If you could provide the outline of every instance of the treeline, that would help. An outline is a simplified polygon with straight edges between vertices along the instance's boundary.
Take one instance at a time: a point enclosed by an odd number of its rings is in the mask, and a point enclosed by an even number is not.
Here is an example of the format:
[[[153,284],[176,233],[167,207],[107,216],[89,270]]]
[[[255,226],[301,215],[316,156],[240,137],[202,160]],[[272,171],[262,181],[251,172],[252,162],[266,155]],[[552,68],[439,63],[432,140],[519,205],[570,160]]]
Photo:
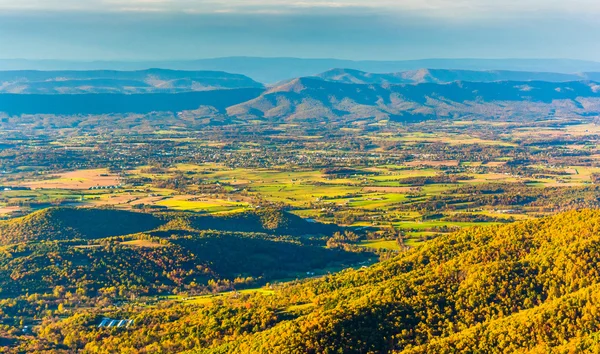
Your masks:
[[[509,216],[505,218],[503,217],[497,217],[483,214],[463,213],[457,213],[447,216],[440,218],[444,221],[455,222],[480,222],[484,223],[491,222],[511,222],[515,221],[514,217]]]
[[[398,205],[398,209],[425,212],[453,211],[486,207],[527,207],[536,209],[542,212],[558,212],[586,208],[600,208],[600,186],[594,185],[568,188],[568,194],[565,188],[553,187],[539,188],[522,184],[476,184],[460,187],[436,196],[423,200],[419,195],[412,196],[409,202]]]
[[[439,175],[428,177],[424,177],[420,176],[403,178],[398,180],[399,184],[404,184],[412,186],[422,186],[434,184],[447,184],[456,183],[460,181],[464,181],[474,179],[470,176],[457,174],[458,175],[453,175],[439,174]]]

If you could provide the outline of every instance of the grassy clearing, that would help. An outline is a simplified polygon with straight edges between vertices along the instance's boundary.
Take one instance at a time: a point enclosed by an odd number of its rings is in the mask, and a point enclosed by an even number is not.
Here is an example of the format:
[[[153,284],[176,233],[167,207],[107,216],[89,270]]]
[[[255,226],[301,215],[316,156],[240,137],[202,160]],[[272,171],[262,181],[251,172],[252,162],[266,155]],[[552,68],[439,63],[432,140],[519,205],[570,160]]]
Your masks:
[[[157,202],[156,204],[168,207],[175,210],[189,211],[214,213],[223,212],[227,212],[242,211],[248,209],[249,207],[247,203],[227,201],[219,199],[212,199],[202,198],[196,201],[189,196],[178,196],[166,199]]]
[[[177,295],[168,296],[166,299],[181,302],[186,304],[199,305],[210,305],[216,300],[227,299],[225,298],[236,300],[240,295],[259,294],[266,296],[270,296],[275,294],[275,291],[273,290],[262,288],[255,288],[251,289],[247,289],[238,291],[229,291],[216,294],[203,295],[197,296],[192,296],[188,297]]]
[[[368,241],[363,241],[358,245],[361,247],[374,249],[391,250],[400,250],[400,246],[396,240],[366,240]]]
[[[462,228],[466,227],[479,226],[499,224],[494,222],[457,222],[439,221],[436,220],[432,221],[404,221],[391,223],[398,229],[403,230],[425,230],[435,228],[451,227],[456,228]]]
[[[290,306],[287,308],[286,308],[284,312],[287,313],[302,313],[315,307],[316,306],[312,303],[308,303],[306,304],[296,305]]]
[[[126,246],[136,247],[145,248],[158,248],[165,247],[167,246],[160,243],[147,240],[133,240],[131,241],[121,242],[121,245]]]

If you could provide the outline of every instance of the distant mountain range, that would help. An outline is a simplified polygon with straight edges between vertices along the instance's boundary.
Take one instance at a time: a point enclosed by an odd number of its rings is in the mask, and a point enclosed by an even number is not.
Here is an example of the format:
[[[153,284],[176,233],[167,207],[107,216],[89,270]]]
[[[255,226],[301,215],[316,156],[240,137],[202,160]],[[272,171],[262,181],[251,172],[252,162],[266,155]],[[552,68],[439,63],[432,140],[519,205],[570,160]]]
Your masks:
[[[153,69],[144,71],[125,72],[113,71],[62,71],[56,72],[22,71],[0,72],[0,111],[12,116],[28,114],[82,115],[115,113],[190,112],[191,116],[200,115],[204,118],[218,116],[230,122],[252,120],[326,122],[330,121],[383,120],[408,121],[471,116],[488,118],[521,119],[555,116],[599,116],[600,110],[600,73],[590,72],[571,74],[543,72],[491,71],[425,69],[386,74],[372,73],[350,69],[336,69],[312,76],[288,80],[266,87],[246,76],[221,72],[194,72]]]
[[[448,83],[458,81],[483,82],[508,81],[538,81],[557,82],[580,81],[600,81],[600,72],[573,73],[575,74],[547,72],[509,71],[504,70],[484,71],[462,70],[432,69],[423,69],[393,73],[371,73],[350,69],[333,69],[315,76],[324,80],[333,82],[353,84],[375,84],[379,85],[394,84],[425,83]]]
[[[385,73],[418,70],[422,68],[464,70],[499,70],[568,73],[600,71],[600,62],[563,59],[434,59],[391,61],[357,61],[333,59],[268,58],[248,57],[227,57],[223,58],[173,61],[96,61],[90,62],[50,60],[24,60],[18,59],[0,60],[0,70],[141,70],[153,68],[160,68],[182,70],[201,70],[222,71],[246,75],[262,83],[273,83],[298,77],[311,76],[335,68],[345,68],[376,73]]]
[[[6,71],[0,72],[0,93],[41,94],[72,94],[95,93],[171,93],[244,88],[262,88],[263,85],[243,75],[212,71],[179,71],[160,69],[151,69],[140,71],[111,71],[107,70],[87,71]]]
[[[21,94],[135,94],[162,93],[176,93],[248,88],[261,89],[266,86],[244,75],[217,71],[191,71],[156,69],[136,71],[93,70],[77,71],[0,71],[0,93]],[[546,72],[453,70],[441,69],[423,69],[393,73],[372,73],[351,69],[333,69],[313,76],[326,81],[348,84],[371,84],[382,85],[432,83],[448,83],[456,81],[484,82],[507,81],[543,81],[552,82],[585,81],[600,81],[600,72],[591,72],[571,74]],[[280,86],[288,80],[270,86]]]
[[[228,108],[229,115],[251,119],[282,119],[288,121],[298,121],[312,120],[316,121],[331,120],[390,119],[400,121],[411,121],[444,117],[451,117],[471,115],[503,118],[560,115],[597,115],[600,110],[600,84],[580,81],[560,83],[540,81],[457,82],[447,83],[391,84],[380,85],[374,84],[352,84],[327,81],[317,78],[299,78],[271,88],[256,98]]]

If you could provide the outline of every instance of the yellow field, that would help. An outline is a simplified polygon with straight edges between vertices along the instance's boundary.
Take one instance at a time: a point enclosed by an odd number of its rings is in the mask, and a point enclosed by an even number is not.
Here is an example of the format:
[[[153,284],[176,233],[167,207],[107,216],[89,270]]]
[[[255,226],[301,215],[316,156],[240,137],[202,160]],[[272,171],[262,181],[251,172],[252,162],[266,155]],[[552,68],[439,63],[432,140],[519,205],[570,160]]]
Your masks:
[[[212,304],[214,300],[227,298],[234,299],[239,295],[248,294],[260,294],[265,296],[269,296],[274,295],[275,291],[262,288],[255,289],[248,289],[235,292],[231,291],[220,293],[216,295],[206,295],[189,297],[183,298],[179,297],[176,299],[187,304],[203,305],[207,305]]]
[[[410,161],[405,163],[406,166],[414,167],[423,166],[430,166],[437,167],[441,166],[454,167],[459,165],[459,161],[455,160],[441,161],[424,160],[422,161]]]
[[[195,211],[218,212],[229,212],[246,210],[249,206],[247,203],[243,202],[228,201],[226,200],[187,196],[177,196],[165,199],[158,202],[156,204],[168,207],[176,210]]]

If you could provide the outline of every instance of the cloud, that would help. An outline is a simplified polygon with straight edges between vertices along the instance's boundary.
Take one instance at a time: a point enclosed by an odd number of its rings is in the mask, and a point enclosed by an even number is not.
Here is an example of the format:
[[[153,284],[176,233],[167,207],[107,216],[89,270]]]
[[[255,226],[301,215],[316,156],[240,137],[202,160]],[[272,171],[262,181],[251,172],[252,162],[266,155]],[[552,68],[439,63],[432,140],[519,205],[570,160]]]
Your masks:
[[[551,13],[592,16],[600,14],[600,1],[592,0],[400,0],[252,0],[87,0],[0,0],[0,9],[18,11],[93,11],[118,12],[208,13],[238,13],[242,14],[263,13],[278,14],[285,13],[314,12],[325,9],[357,9],[377,12],[394,13],[412,13],[427,17],[437,17],[455,19],[477,19],[482,17],[523,16],[533,16]]]
[[[597,41],[600,25],[594,14],[600,14],[596,0],[452,0],[292,0],[284,2],[279,0],[59,0],[0,0],[0,58],[118,59],[185,59],[240,55],[261,56],[333,57],[355,59],[414,59],[428,57],[559,57],[600,59]]]

